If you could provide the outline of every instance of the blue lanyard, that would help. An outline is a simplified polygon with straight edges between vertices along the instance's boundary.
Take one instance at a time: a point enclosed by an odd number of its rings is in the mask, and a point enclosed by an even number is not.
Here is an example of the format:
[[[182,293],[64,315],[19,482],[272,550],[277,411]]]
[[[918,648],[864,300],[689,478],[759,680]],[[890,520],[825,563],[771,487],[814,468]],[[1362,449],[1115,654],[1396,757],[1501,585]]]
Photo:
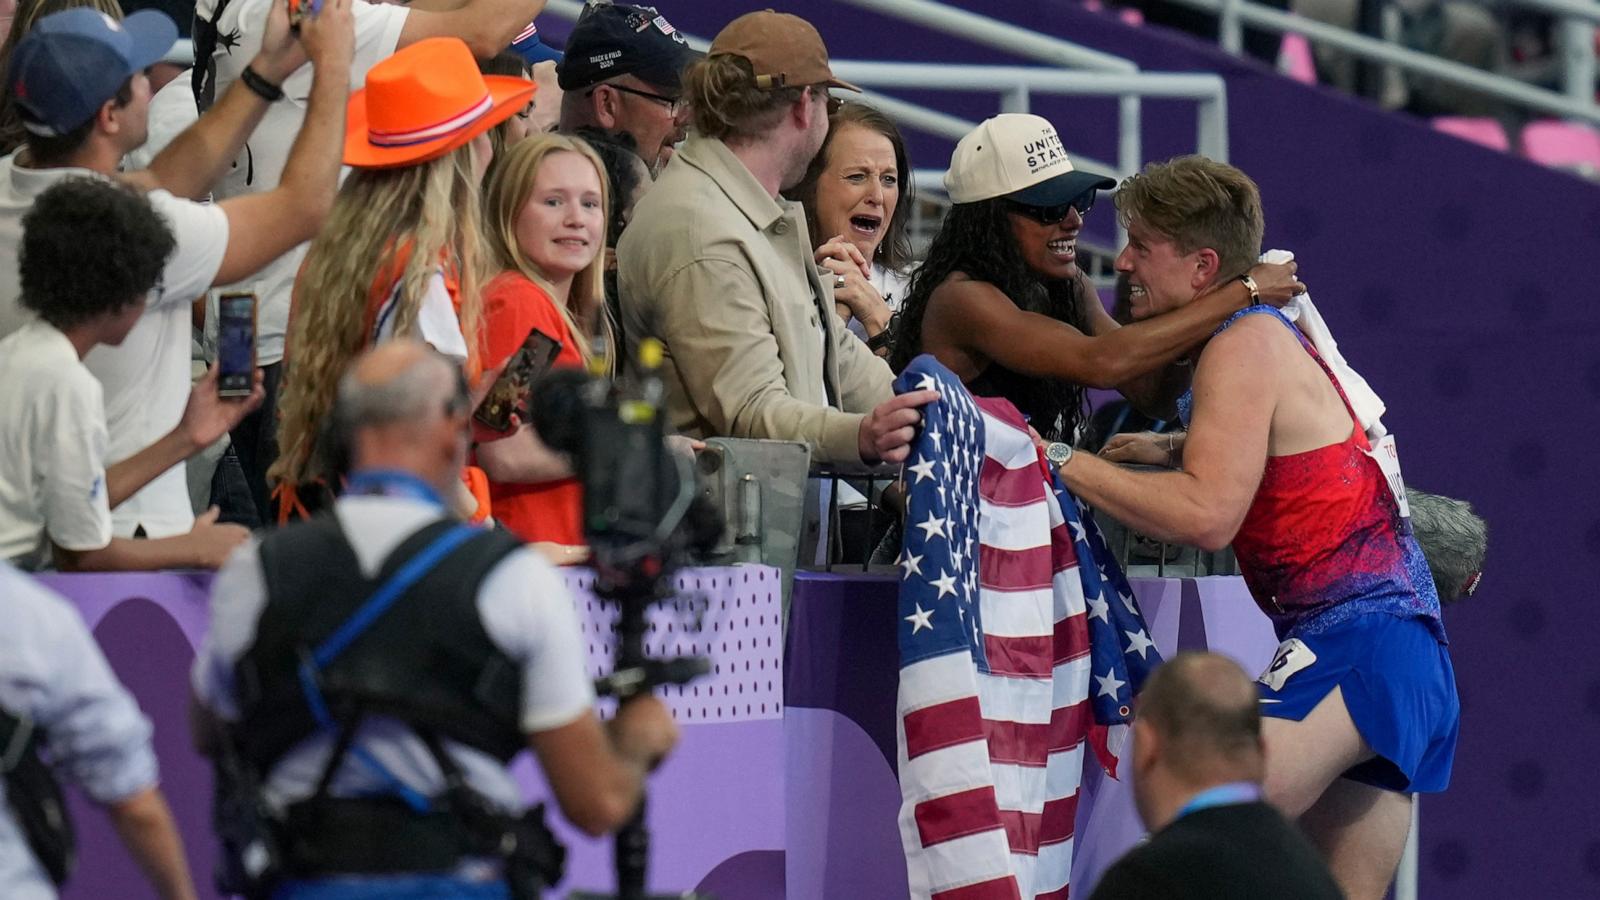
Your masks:
[[[1177,812],[1175,819],[1181,818],[1189,814],[1203,809],[1221,806],[1258,802],[1262,797],[1262,791],[1259,785],[1251,782],[1236,782],[1213,787],[1201,792],[1192,798]]]
[[[352,473],[347,480],[344,493],[348,495],[377,495],[418,499],[441,507],[446,505],[435,488],[413,473],[390,469],[369,469]]]

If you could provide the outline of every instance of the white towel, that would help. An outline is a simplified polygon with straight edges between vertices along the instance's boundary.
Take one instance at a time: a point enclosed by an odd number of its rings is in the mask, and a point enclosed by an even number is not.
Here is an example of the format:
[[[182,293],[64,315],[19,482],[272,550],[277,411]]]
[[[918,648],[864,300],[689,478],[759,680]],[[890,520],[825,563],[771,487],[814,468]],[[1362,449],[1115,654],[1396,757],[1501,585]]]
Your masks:
[[[1388,432],[1380,420],[1386,409],[1385,404],[1362,377],[1350,366],[1339,351],[1337,343],[1311,299],[1308,293],[1300,293],[1284,306],[1282,311],[1310,341],[1341,385],[1369,441],[1376,442]],[[1280,264],[1293,260],[1293,253],[1273,248],[1260,257],[1263,263]]]

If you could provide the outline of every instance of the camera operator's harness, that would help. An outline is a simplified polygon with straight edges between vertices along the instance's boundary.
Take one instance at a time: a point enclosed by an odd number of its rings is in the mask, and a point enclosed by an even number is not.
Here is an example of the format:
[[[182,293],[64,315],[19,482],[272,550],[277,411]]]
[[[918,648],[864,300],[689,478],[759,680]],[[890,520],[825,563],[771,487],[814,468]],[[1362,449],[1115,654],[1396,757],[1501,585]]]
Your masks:
[[[515,818],[471,787],[441,741],[445,737],[506,763],[525,746],[520,725],[521,670],[488,638],[477,609],[478,587],[494,565],[523,544],[508,535],[450,521],[439,521],[409,536],[386,560],[376,579],[366,579],[336,518],[330,512],[296,528],[275,532],[261,543],[260,554],[267,595],[254,642],[236,667],[242,718],[224,739],[214,819],[225,850],[218,887],[252,897],[268,895],[280,879],[454,872],[465,860],[490,859],[502,862],[513,898],[530,898],[560,880],[564,851],[544,825],[542,805]],[[402,721],[424,744],[444,777],[445,791],[430,798],[404,783],[353,738],[369,715]],[[269,809],[260,792],[261,776],[304,739],[321,733],[334,743],[313,794],[279,812]],[[329,785],[348,757],[366,769],[383,788],[368,796],[330,797]]]

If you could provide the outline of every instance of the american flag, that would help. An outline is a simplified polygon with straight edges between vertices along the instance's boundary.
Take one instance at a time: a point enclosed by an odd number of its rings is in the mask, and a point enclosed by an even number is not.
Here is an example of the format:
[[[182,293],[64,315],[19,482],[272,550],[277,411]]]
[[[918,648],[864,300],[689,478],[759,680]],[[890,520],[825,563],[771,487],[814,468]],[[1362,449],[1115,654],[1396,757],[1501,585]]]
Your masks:
[[[1041,457],[1020,414],[1008,401],[972,397],[951,373],[928,356],[916,358],[896,382],[896,392],[935,387],[943,399],[924,408],[924,425],[903,471],[909,497],[901,558],[899,727],[900,827],[914,900],[1066,900],[1078,794],[1091,728],[1126,724],[1135,690],[1158,659],[1122,572],[1104,553],[1105,543]]]

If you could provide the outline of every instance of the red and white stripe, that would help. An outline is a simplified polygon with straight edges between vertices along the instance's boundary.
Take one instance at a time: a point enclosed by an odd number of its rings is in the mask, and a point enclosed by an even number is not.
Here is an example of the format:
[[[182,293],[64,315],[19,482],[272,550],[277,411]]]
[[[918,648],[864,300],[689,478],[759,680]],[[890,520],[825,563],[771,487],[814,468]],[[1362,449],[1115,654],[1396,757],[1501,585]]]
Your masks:
[[[944,655],[903,668],[898,699],[902,804],[900,823],[913,899],[927,900],[1066,900],[1071,866],[1074,823],[1091,713],[1089,650],[1086,609],[1071,538],[1040,464],[1038,451],[1011,404],[974,398],[983,412],[986,437],[980,483],[979,568],[981,617],[991,673],[979,674],[965,654]]]
[[[369,125],[368,142],[378,146],[407,146],[444,137],[459,131],[489,112],[493,105],[491,95],[486,92],[480,100],[467,109],[442,121],[419,128],[402,131],[385,131],[374,129]]]

